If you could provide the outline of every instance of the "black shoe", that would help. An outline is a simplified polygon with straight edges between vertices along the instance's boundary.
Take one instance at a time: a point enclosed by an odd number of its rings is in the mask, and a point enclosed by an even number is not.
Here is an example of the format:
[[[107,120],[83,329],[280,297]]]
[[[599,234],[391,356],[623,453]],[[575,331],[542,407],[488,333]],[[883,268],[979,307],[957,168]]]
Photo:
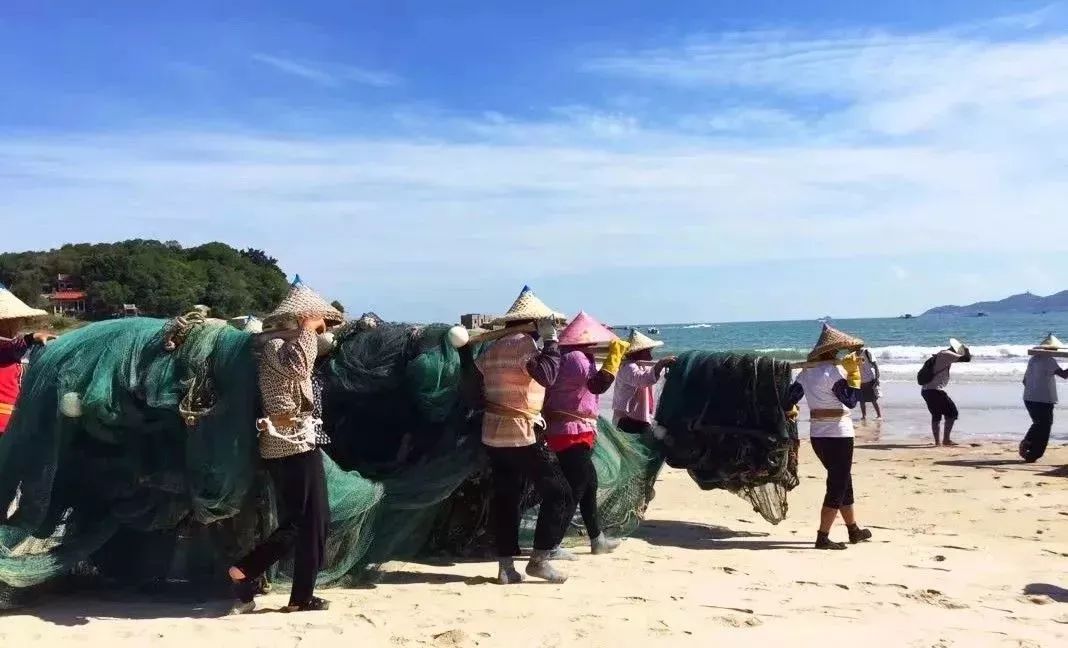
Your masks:
[[[852,544],[870,541],[872,537],[872,533],[869,529],[856,527],[848,529],[849,541]]]
[[[232,581],[232,587],[233,595],[239,602],[247,604],[252,603],[259,588],[258,580],[251,580],[246,578],[240,581]]]
[[[815,543],[815,548],[822,550],[844,550],[848,547],[843,543],[831,541],[828,537],[819,535]]]
[[[329,609],[330,605],[329,601],[317,597],[313,597],[307,602],[300,605],[291,605],[286,608],[286,612],[298,612],[321,611],[325,611]]]

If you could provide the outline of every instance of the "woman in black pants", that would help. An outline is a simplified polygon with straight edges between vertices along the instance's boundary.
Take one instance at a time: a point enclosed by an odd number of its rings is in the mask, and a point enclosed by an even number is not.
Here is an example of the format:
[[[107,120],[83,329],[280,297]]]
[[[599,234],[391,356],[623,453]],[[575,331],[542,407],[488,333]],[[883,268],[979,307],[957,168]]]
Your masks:
[[[855,519],[853,486],[851,471],[854,446],[854,433],[850,411],[857,403],[860,396],[860,374],[857,359],[851,355],[843,359],[841,368],[835,361],[838,350],[855,349],[862,345],[861,341],[825,325],[821,337],[809,358],[809,365],[800,372],[789,390],[786,407],[792,416],[796,416],[796,405],[803,398],[807,399],[811,416],[810,438],[815,453],[827,471],[826,490],[815,547],[819,549],[841,550],[847,548],[844,544],[831,541],[828,534],[839,513],[847,525],[849,541],[853,544],[869,540],[872,536],[871,531],[859,527]]]

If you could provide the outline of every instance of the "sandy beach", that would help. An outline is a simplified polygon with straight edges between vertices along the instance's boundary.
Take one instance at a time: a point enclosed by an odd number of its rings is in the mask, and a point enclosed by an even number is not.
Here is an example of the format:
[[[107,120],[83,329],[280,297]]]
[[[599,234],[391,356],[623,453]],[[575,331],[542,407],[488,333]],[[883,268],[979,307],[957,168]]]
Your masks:
[[[582,556],[567,566],[573,578],[566,585],[529,584],[504,588],[490,583],[495,565],[487,563],[449,564],[390,563],[374,587],[326,591],[334,606],[328,613],[269,614],[221,618],[227,603],[192,604],[115,595],[54,597],[36,608],[0,618],[0,639],[11,645],[268,646],[648,646],[724,645],[1031,646],[1062,646],[1068,636],[1068,477],[1068,446],[1055,442],[1040,464],[1020,464],[1010,443],[993,443],[944,449],[879,441],[859,437],[855,471],[860,519],[875,531],[874,542],[834,553],[810,550],[824,476],[806,442],[802,446],[802,484],[791,494],[789,519],[775,527],[763,521],[741,500],[723,492],[701,493],[683,472],[664,471],[644,527],[613,556]],[[282,594],[262,598],[261,608],[277,608],[286,602]]]

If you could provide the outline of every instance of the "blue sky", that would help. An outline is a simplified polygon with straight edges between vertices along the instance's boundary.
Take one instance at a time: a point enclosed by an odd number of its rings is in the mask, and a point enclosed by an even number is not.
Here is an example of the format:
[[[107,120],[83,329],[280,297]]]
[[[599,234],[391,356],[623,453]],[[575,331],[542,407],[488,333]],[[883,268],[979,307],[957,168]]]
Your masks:
[[[453,320],[460,311],[500,311],[526,282],[559,311],[585,309],[610,321],[711,321],[891,315],[1031,290],[1042,294],[1068,288],[1064,206],[1068,182],[1068,5],[1044,2],[626,1],[508,3],[492,1],[207,2],[162,3],[7,1],[0,11],[0,217],[5,225],[0,250],[41,249],[75,241],[141,237],[262,247],[316,288],[356,310],[374,310],[391,319]]]

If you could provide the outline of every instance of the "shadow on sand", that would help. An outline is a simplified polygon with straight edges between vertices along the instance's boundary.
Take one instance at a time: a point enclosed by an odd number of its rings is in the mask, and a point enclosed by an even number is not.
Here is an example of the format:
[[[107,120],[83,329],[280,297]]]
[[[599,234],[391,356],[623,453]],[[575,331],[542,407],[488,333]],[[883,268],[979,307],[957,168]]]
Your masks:
[[[1044,595],[1057,602],[1062,603],[1068,603],[1068,589],[1055,585],[1043,583],[1034,583],[1027,585],[1024,589],[1024,594],[1028,595],[1037,596]]]
[[[798,542],[767,539],[770,534],[758,532],[739,531],[716,525],[702,525],[689,522],[662,520],[646,520],[632,537],[659,546],[668,546],[689,549],[738,549],[761,550],[784,550],[811,547],[811,542]]]

